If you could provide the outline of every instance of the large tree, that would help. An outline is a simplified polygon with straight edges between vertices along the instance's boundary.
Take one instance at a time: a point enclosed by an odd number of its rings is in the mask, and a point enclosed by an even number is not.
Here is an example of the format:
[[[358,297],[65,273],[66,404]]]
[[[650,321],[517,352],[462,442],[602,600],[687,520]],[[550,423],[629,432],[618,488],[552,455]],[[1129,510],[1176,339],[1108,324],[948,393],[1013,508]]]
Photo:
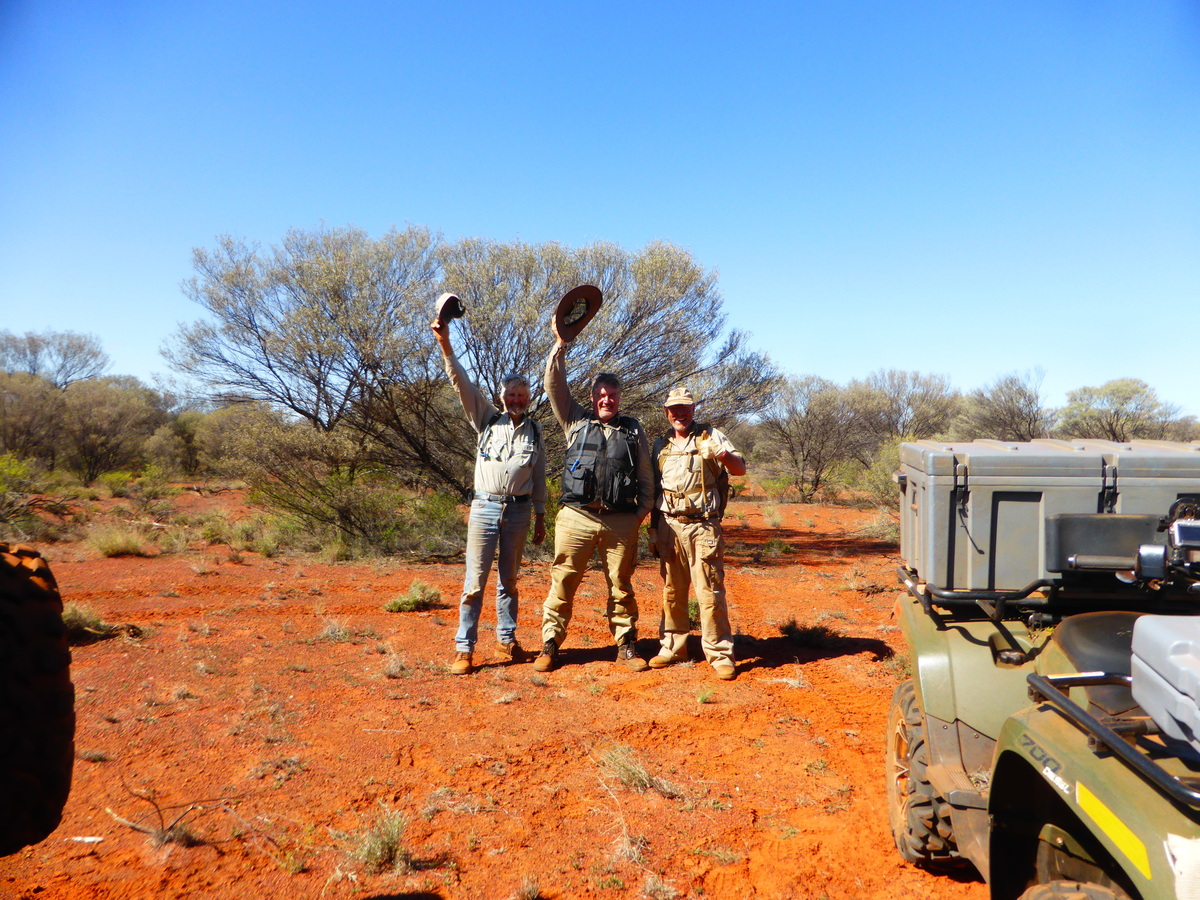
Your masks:
[[[858,458],[865,466],[870,464],[878,448],[899,438],[914,440],[928,438],[947,431],[959,409],[960,396],[944,375],[924,375],[916,371],[880,370],[869,374],[866,379],[852,381],[847,389],[848,400],[855,411],[859,441]]]
[[[758,429],[761,437],[767,437],[760,445],[760,455],[777,462],[792,477],[802,502],[808,502],[823,485],[830,472],[836,465],[853,459],[857,448],[856,417],[843,388],[816,375],[788,379],[763,415]]]
[[[166,419],[161,396],[132,377],[112,377],[73,382],[64,390],[60,434],[63,463],[87,485],[102,473],[137,463],[145,442]]]
[[[775,371],[765,358],[747,349],[744,334],[728,331],[715,274],[702,268],[685,249],[657,241],[633,253],[603,241],[575,249],[557,243],[535,244],[466,239],[448,244],[426,229],[411,227],[376,241],[354,228],[289,232],[281,246],[266,253],[226,237],[215,251],[195,251],[196,276],[184,284],[185,293],[204,307],[209,318],[183,328],[165,351],[173,366],[209,385],[221,397],[267,402],[327,431],[344,424],[370,439],[369,451],[408,478],[468,490],[474,438],[441,371],[441,359],[428,327],[436,294],[447,289],[462,297],[468,314],[451,332],[461,359],[481,388],[495,396],[502,376],[514,372],[527,375],[535,392],[534,416],[545,421],[549,414],[540,394],[542,368],[554,340],[550,326],[556,300],[574,284],[595,283],[605,294],[605,306],[570,350],[569,369],[573,391],[584,402],[592,378],[601,371],[615,371],[625,383],[624,408],[661,417],[661,400],[671,386],[687,382],[702,400],[701,414],[717,421],[758,411],[766,402]],[[547,428],[548,438],[557,444],[557,428]]]
[[[1060,411],[1057,431],[1066,437],[1103,439],[1122,442],[1138,439],[1188,439],[1195,430],[1195,420],[1191,417],[1180,417],[1178,407],[1160,401],[1155,390],[1141,380],[1129,378],[1111,380],[1099,387],[1083,387],[1068,393],[1068,404]]]
[[[347,416],[374,372],[389,359],[422,350],[412,344],[413,305],[417,297],[426,298],[434,288],[437,268],[434,251],[440,240],[427,229],[411,227],[402,232],[393,230],[377,240],[354,228],[288,232],[280,245],[267,252],[225,236],[214,250],[196,249],[192,257],[196,275],[184,282],[183,293],[207,310],[208,318],[184,327],[163,351],[175,368],[210,386],[222,400],[262,401],[278,406],[327,431]]]
[[[44,378],[60,389],[75,381],[100,377],[109,367],[110,361],[96,336],[69,332],[27,333],[20,337],[7,331],[0,331],[0,371],[9,374],[21,373]]]
[[[1040,389],[1044,373],[1040,370],[1020,374],[1014,373],[1002,376],[986,386],[971,392],[964,400],[961,414],[957,424],[957,430],[966,440],[989,439],[1022,442],[1048,437],[1054,420],[1054,412],[1044,404]]]
[[[56,455],[63,411],[63,392],[46,378],[21,372],[0,374],[0,453],[10,453],[25,459],[37,459],[53,465]]]

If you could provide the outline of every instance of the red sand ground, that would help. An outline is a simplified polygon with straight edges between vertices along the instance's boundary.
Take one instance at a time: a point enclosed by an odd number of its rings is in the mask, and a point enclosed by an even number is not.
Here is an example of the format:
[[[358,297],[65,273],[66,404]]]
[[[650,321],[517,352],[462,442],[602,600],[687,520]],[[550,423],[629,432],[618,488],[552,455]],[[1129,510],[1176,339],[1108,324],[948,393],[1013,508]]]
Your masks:
[[[894,850],[886,819],[883,765],[886,712],[904,651],[893,621],[895,551],[860,535],[871,513],[808,505],[783,505],[768,523],[763,505],[734,501],[728,521],[728,590],[741,670],[735,683],[718,682],[703,662],[633,675],[617,665],[603,616],[604,583],[598,570],[583,582],[562,668],[540,677],[526,664],[505,667],[491,660],[468,678],[448,675],[462,562],[413,565],[391,560],[336,565],[247,554],[236,564],[223,546],[144,558],[101,559],[80,543],[44,546],[65,598],[92,607],[108,621],[144,628],[142,639],[122,637],[74,648],[78,725],[75,783],[61,827],[47,841],[0,861],[0,897],[55,898],[435,897],[440,898],[986,898],[983,883],[931,875],[904,863]],[[353,850],[385,806],[407,817],[403,842],[414,863],[408,872],[368,875]],[[650,559],[638,568],[635,585],[643,612],[641,655],[653,655],[660,581]],[[521,638],[533,648],[549,569],[541,562],[524,568]],[[625,785],[604,761],[620,747],[675,790],[638,792]],[[441,589],[445,608],[423,613],[385,613],[380,604],[406,591],[415,579]],[[793,618],[800,624],[823,624],[847,636],[839,646],[803,649],[780,634],[779,624]],[[200,844],[159,846],[115,817],[156,827],[180,817]],[[776,536],[789,552],[756,559],[752,552]],[[324,638],[333,622],[350,632],[349,640]],[[488,596],[484,624],[495,623]]]

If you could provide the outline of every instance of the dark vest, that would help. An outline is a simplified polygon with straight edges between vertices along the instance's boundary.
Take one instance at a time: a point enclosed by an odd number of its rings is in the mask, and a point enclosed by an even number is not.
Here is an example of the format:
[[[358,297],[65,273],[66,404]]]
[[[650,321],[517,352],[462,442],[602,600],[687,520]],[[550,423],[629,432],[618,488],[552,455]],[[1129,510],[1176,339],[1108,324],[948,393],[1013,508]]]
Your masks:
[[[613,423],[618,429],[610,436],[596,419],[589,419],[585,425],[578,429],[566,453],[562,485],[562,501],[564,505],[620,512],[634,512],[638,506],[638,487],[637,474],[640,425],[634,418],[620,416]]]

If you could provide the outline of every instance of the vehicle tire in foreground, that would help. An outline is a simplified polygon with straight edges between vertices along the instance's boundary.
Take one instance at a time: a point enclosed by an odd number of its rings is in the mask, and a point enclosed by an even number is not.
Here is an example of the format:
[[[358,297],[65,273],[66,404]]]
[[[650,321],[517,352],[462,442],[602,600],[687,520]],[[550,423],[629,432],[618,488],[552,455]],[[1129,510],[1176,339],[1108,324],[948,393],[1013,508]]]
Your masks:
[[[31,548],[0,542],[0,811],[0,856],[7,855],[44,839],[58,826],[71,784],[74,750],[74,691],[70,676],[70,653],[62,617],[62,602],[48,564]]]
[[[910,678],[897,686],[889,712],[886,754],[888,811],[891,828],[897,848],[905,859],[922,867],[938,870],[956,869],[964,865],[953,837],[948,803],[936,791],[928,780],[926,770],[930,762],[924,717],[916,696],[914,684]]]
[[[1127,895],[1118,893],[1109,888],[1089,882],[1064,881],[1060,880],[1032,886],[1022,893],[1019,900],[1120,900]]]

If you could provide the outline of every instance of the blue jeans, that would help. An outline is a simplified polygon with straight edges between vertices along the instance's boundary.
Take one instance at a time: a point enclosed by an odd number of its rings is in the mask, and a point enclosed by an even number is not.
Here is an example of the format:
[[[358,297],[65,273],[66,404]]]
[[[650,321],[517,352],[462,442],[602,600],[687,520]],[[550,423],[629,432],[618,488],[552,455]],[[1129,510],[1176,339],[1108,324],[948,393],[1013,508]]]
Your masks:
[[[471,652],[476,643],[483,596],[492,565],[498,554],[496,599],[497,619],[496,634],[499,643],[511,643],[515,637],[519,593],[517,586],[519,566],[528,535],[532,511],[532,502],[510,503],[476,498],[472,503],[469,516],[464,587],[460,604],[459,628],[456,637],[456,651]]]

